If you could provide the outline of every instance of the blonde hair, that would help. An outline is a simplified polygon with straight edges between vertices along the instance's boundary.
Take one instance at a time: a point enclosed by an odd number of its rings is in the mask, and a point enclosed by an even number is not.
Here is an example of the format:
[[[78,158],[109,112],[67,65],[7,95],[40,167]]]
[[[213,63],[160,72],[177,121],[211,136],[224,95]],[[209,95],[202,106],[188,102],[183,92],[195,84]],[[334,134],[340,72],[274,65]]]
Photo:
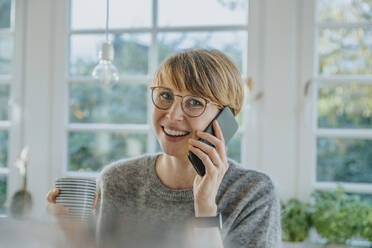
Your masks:
[[[218,50],[193,49],[183,51],[168,57],[160,66],[155,74],[153,84],[156,86],[161,86],[166,83],[170,84],[175,87],[178,91],[187,91],[194,95],[206,98],[223,106],[229,106],[235,116],[239,113],[242,107],[244,96],[243,82],[239,71],[232,61],[228,57]]]

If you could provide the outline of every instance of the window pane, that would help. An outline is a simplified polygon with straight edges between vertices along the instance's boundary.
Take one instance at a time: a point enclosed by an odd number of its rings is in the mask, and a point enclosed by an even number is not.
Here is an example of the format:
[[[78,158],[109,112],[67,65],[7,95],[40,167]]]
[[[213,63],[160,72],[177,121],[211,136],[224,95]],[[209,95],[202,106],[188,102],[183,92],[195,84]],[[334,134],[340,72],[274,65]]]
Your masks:
[[[324,75],[337,74],[372,74],[372,29],[368,28],[360,29],[362,28],[357,28],[353,29],[319,29],[318,54],[319,52],[319,73]]]
[[[372,140],[337,138],[331,138],[319,137],[317,140],[317,181],[327,181],[365,183],[372,183]]]
[[[9,75],[11,72],[11,65],[13,48],[12,39],[10,36],[1,36],[0,34],[0,75]]]
[[[0,177],[0,215],[6,214],[6,206],[5,206],[7,195],[7,176],[3,175],[1,176]]]
[[[242,134],[236,134],[229,142],[227,148],[227,155],[228,157],[233,159],[238,162],[241,162],[241,148]]]
[[[345,84],[337,84],[333,85],[327,85],[320,88],[318,92],[318,126],[322,128],[372,128],[372,86],[368,85],[352,84],[347,85]]]
[[[112,35],[109,39],[111,40],[114,47],[115,53],[114,63],[118,70],[120,75],[146,75],[148,71],[148,53],[151,37],[149,34],[124,34],[120,35]],[[105,40],[105,35],[75,35],[71,37],[70,62],[70,76],[90,76],[94,67],[98,64],[98,55],[102,44]]]
[[[151,12],[152,4],[152,0],[147,0],[125,1],[119,0],[110,0],[110,13],[109,28],[126,28],[147,27],[151,26],[152,10]],[[106,16],[106,1],[100,0],[71,0],[71,29],[101,29],[105,28]]]
[[[157,139],[156,140],[156,146],[155,151],[158,152],[162,152],[162,149]]]
[[[11,0],[0,0],[0,29],[6,28],[4,29],[6,29],[10,28],[10,24],[11,8]]]
[[[126,123],[146,123],[147,111],[147,98],[149,94],[147,84],[116,84],[111,87],[104,86],[99,83],[71,83],[69,87],[70,101],[70,122],[75,123],[115,123],[119,124]]]
[[[7,167],[8,159],[8,131],[4,130],[0,130],[0,168],[4,168]]]
[[[372,208],[372,194],[364,193],[347,193],[348,195],[358,197],[361,201],[366,203],[370,205]]]
[[[159,26],[187,26],[222,25],[246,24],[247,22],[248,5],[247,0],[230,1],[210,0],[205,0],[201,1],[197,0],[180,1],[168,0],[159,0]],[[207,9],[208,13],[205,13]]]
[[[73,171],[98,171],[106,165],[121,158],[126,158],[140,155],[146,152],[147,134],[129,134],[125,132],[114,132],[116,133],[108,132],[70,132],[68,139],[69,162],[68,166],[68,170]]]
[[[225,31],[223,32],[217,31],[215,32],[185,32],[160,33],[158,37],[158,62],[160,63],[168,56],[181,50],[192,48],[196,48],[217,49],[221,51],[231,58],[237,67],[242,71],[242,57],[244,54],[244,47],[246,47],[246,38],[247,40],[246,32],[236,31]]]
[[[6,84],[0,84],[0,121],[3,120],[8,120],[9,118],[8,114],[9,108],[9,106],[8,101],[9,103],[10,86]]]
[[[319,15],[318,17],[320,22],[353,22],[372,21],[372,0],[328,0],[318,0],[318,7]]]

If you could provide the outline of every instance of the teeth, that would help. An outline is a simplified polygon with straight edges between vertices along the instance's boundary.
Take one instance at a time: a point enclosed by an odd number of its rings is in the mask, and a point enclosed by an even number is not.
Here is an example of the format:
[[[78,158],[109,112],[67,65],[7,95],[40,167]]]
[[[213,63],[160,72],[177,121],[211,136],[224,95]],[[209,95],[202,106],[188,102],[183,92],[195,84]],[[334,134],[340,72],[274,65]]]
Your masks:
[[[174,136],[182,136],[188,133],[189,132],[184,132],[172,130],[168,129],[164,127],[164,131],[168,134]]]

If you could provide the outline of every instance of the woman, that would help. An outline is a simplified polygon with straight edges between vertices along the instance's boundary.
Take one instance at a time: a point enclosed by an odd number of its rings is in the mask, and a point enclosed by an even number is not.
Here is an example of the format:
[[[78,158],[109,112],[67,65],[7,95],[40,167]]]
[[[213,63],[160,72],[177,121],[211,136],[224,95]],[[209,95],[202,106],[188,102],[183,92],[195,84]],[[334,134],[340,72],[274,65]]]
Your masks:
[[[106,167],[102,172],[98,181],[97,224],[97,235],[99,243],[104,247],[109,244],[113,246],[125,244],[129,247],[173,247],[190,246],[190,240],[195,246],[210,247],[279,247],[281,238],[279,202],[272,182],[269,177],[262,173],[244,168],[226,156],[226,149],[221,130],[217,122],[213,120],[222,108],[228,106],[235,116],[240,112],[243,101],[243,87],[239,71],[225,55],[216,50],[195,49],[183,51],[168,58],[159,68],[154,77],[152,91],[152,100],[155,106],[152,117],[154,131],[163,153],[146,155],[128,160],[120,160]],[[200,158],[205,166],[205,175],[199,177],[186,155],[190,151]],[[203,132],[212,121],[216,136]],[[214,216],[221,216],[223,221],[221,230],[216,223]],[[57,192],[52,192],[48,194],[49,203],[53,204]],[[198,141],[199,137],[206,140],[213,146]]]

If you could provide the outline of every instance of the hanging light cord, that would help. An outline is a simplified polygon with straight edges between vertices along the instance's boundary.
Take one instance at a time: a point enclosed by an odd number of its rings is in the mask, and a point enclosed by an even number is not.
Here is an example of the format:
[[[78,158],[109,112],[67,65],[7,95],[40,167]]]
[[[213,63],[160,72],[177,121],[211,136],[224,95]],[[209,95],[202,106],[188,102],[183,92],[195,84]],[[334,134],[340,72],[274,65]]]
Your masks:
[[[109,0],[107,0],[106,3],[106,32],[105,30],[106,34],[106,40],[108,43],[108,31],[109,15]]]

